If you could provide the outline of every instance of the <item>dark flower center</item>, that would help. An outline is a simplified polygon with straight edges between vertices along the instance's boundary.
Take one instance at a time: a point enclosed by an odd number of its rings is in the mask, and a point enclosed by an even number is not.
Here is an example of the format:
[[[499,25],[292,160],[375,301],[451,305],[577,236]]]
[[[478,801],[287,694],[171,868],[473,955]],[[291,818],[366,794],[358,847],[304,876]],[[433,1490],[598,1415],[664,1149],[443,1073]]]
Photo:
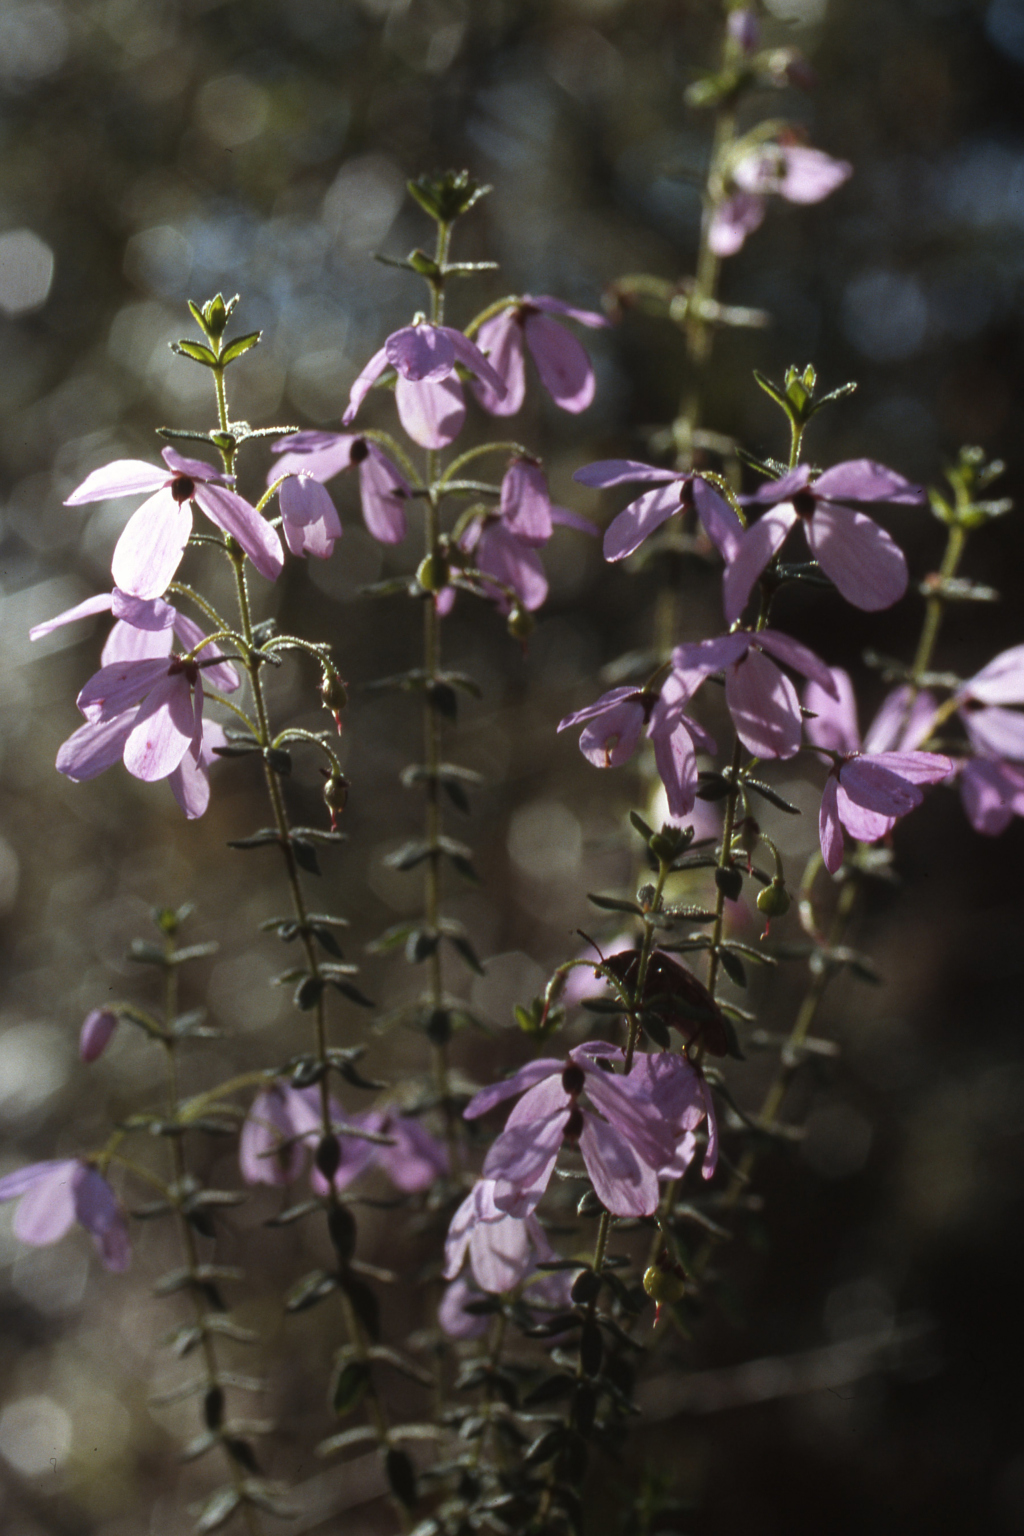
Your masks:
[[[585,1082],[585,1075],[581,1067],[575,1063],[570,1063],[562,1073],[562,1085],[565,1092],[575,1098],[583,1089]]]
[[[813,493],[808,488],[795,492],[790,501],[799,517],[806,519],[810,519],[815,511],[816,499]]]
[[[350,449],[350,464],[357,465],[365,461],[369,455],[369,448],[364,438],[356,438],[353,442]]]
[[[195,492],[195,486],[193,480],[185,474],[179,474],[172,480],[170,488],[173,499],[181,505],[192,498]]]
[[[199,676],[199,665],[194,659],[189,660],[179,657],[173,657],[168,670],[168,676],[184,674],[192,686],[196,686]]]
[[[577,1141],[582,1132],[584,1126],[583,1113],[578,1105],[574,1103],[567,1120],[563,1132],[563,1139],[567,1141]]]

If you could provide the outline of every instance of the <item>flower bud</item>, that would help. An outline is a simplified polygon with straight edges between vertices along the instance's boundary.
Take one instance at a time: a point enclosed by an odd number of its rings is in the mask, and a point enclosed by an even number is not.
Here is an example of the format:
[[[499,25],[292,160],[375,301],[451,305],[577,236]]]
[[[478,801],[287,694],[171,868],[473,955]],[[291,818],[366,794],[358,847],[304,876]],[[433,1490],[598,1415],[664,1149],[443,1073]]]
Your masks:
[[[417,569],[416,578],[420,586],[424,591],[435,594],[439,592],[448,584],[450,573],[449,564],[443,556],[435,553],[424,557]]]
[[[670,1305],[680,1301],[685,1293],[685,1278],[673,1269],[667,1269],[656,1264],[650,1266],[645,1270],[642,1283],[645,1291],[657,1304],[659,1308],[663,1305]]]
[[[347,803],[349,788],[349,782],[341,773],[332,773],[325,783],[323,794],[324,801],[331,814],[331,822],[332,830],[336,830],[337,815],[344,811]]]
[[[523,641],[529,638],[535,627],[535,621],[533,617],[527,610],[516,604],[511,610],[508,616],[507,623],[509,633],[513,638]]]
[[[325,668],[322,674],[320,685],[320,695],[325,707],[329,709],[334,717],[339,734],[342,730],[340,712],[347,706],[348,696],[346,685],[337,673]]]
[[[80,1058],[84,1063],[91,1063],[98,1059],[106,1048],[116,1028],[118,1021],[116,1013],[108,1009],[97,1009],[90,1012],[82,1025],[79,1044]]]

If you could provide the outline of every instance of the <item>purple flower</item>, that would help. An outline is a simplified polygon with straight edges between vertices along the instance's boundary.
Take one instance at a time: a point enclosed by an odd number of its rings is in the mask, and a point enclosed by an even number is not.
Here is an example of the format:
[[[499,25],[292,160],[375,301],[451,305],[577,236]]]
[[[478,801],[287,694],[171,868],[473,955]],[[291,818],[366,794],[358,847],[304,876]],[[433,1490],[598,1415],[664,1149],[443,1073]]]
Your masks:
[[[279,487],[278,498],[285,540],[292,553],[297,556],[312,555],[325,560],[332,554],[335,542],[342,534],[341,523],[331,498],[320,481],[307,473],[289,474]]]
[[[122,1272],[128,1268],[131,1255],[125,1220],[119,1203],[106,1179],[91,1165],[79,1158],[32,1164],[0,1180],[0,1201],[21,1197],[12,1225],[15,1235],[24,1242],[34,1246],[45,1246],[56,1242],[64,1236],[75,1221],[91,1233],[103,1264],[112,1271]]]
[[[836,160],[819,150],[801,144],[761,144],[744,154],[731,169],[729,193],[714,210],[708,232],[709,248],[718,257],[728,257],[739,251],[748,235],[758,228],[764,219],[767,195],[778,195],[795,204],[811,204],[823,200],[847,180],[853,169],[847,162]]]
[[[409,484],[375,443],[357,435],[306,430],[281,439],[273,445],[272,451],[283,456],[268,476],[268,485],[284,475],[307,475],[323,483],[349,468],[358,467],[363,517],[368,530],[380,543],[395,544],[403,541],[407,531],[405,504],[413,492]]]
[[[596,312],[578,309],[552,297],[524,295],[520,301],[513,303],[479,327],[478,343],[502,381],[502,388],[496,391],[488,378],[480,375],[471,387],[483,407],[492,415],[512,416],[521,409],[525,396],[525,364],[524,341],[533,357],[544,386],[560,408],[577,414],[590,405],[596,388],[593,369],[585,349],[567,329],[549,317],[553,314],[562,315],[590,328],[607,327],[609,320]]]
[[[1024,704],[1024,646],[1016,646],[999,654],[979,672],[965,683],[958,693],[958,710],[975,752],[982,757],[1024,761],[1024,713],[1003,707],[1008,704]]]
[[[478,1298],[481,1292],[499,1294],[512,1290],[537,1274],[536,1264],[557,1258],[534,1214],[522,1218],[506,1214],[494,1202],[494,1180],[481,1179],[453,1216],[445,1246],[444,1277],[452,1281],[440,1303],[438,1316],[442,1328],[451,1336],[463,1338],[480,1337],[488,1328],[488,1319],[464,1311],[465,1304]],[[526,1298],[560,1306],[568,1305],[572,1272],[545,1274],[531,1286]],[[468,1254],[471,1275],[459,1276]]]
[[[465,419],[465,400],[455,367],[459,363],[503,398],[507,392],[505,383],[475,344],[455,329],[423,321],[393,333],[371,359],[353,384],[342,424],[350,425],[369,390],[389,365],[396,370],[395,400],[403,428],[414,441],[428,449],[444,448],[458,435]]]
[[[102,1055],[115,1031],[118,1023],[118,1015],[109,1009],[95,1009],[88,1014],[82,1025],[79,1042],[79,1052],[82,1062],[88,1064],[94,1062]]]
[[[727,21],[728,35],[735,41],[744,54],[751,54],[759,45],[761,33],[760,23],[755,13],[746,7],[730,10]]]
[[[524,1096],[509,1115],[505,1128],[493,1144],[484,1163],[484,1178],[494,1180],[494,1201],[497,1208],[517,1217],[531,1214],[545,1191],[563,1142],[578,1146],[598,1197],[612,1214],[624,1216],[650,1215],[657,1206],[659,1168],[671,1162],[677,1139],[674,1126],[652,1110],[643,1073],[627,1076],[604,1071],[599,1065],[595,1050],[606,1060],[615,1059],[616,1049],[600,1042],[571,1051],[567,1062],[544,1058],[528,1064],[512,1077],[478,1093],[463,1112],[467,1118],[479,1117],[504,1099],[521,1092]],[[579,1103],[584,1088],[599,1115]]]
[[[922,803],[921,784],[940,782],[952,773],[954,765],[947,756],[912,750],[884,750],[891,743],[903,744],[919,735],[922,717],[930,717],[934,707],[927,697],[922,706],[906,687],[896,690],[886,701],[861,747],[855,700],[849,676],[839,668],[831,670],[836,694],[832,697],[812,681],[805,693],[805,705],[818,716],[807,722],[807,735],[812,744],[834,755],[833,765],[823,793],[819,821],[820,843],[825,866],[833,874],[841,867],[844,851],[843,828],[860,842],[872,843],[889,834],[897,819]]]
[[[984,757],[974,757],[963,763],[959,776],[961,795],[965,812],[973,828],[980,833],[994,836],[1003,833],[1014,815],[1024,816],[1024,770],[1001,760]]]
[[[799,521],[813,556],[849,603],[868,612],[892,606],[905,592],[908,578],[905,557],[888,533],[856,507],[862,503],[922,505],[926,493],[895,472],[864,458],[833,466],[812,482],[810,468],[803,464],[776,481],[765,484],[749,499],[751,504],[770,508],[759,521],[745,531],[724,575],[724,598],[727,623],[737,622],[756,581]]]
[[[603,550],[606,560],[617,561],[631,554],[663,523],[674,514],[694,507],[706,532],[726,561],[733,559],[743,533],[743,527],[736,513],[714,487],[700,476],[667,469],[660,469],[631,460],[607,460],[596,462],[576,471],[573,478],[584,485],[601,488],[632,482],[656,483],[660,488],[645,493],[619,513],[605,531]]]
[[[674,817],[688,816],[695,803],[698,778],[696,751],[715,753],[715,740],[683,710],[690,694],[686,680],[672,673],[665,682],[658,697],[626,686],[611,690],[592,704],[561,719],[558,731],[586,722],[580,738],[580,749],[589,762],[603,768],[620,766],[632,756],[645,725],[654,747],[657,768],[667,793],[670,814]]]
[[[708,675],[724,669],[726,703],[741,741],[753,755],[762,758],[790,758],[800,748],[802,718],[795,688],[770,657],[815,680],[826,693],[835,694],[836,683],[825,664],[806,647],[778,631],[767,629],[758,632],[737,631],[709,640],[682,645],[673,652],[672,659],[681,692],[689,698]]]
[[[136,460],[115,461],[92,472],[64,503],[75,505],[145,493],[154,493],[132,514],[115,547],[112,564],[113,581],[122,592],[147,600],[161,596],[174,576],[191,534],[194,504],[221,530],[235,539],[263,577],[274,581],[284,565],[279,536],[247,502],[226,486],[225,477],[203,461],[185,458],[169,446],[161,450],[167,469]]]

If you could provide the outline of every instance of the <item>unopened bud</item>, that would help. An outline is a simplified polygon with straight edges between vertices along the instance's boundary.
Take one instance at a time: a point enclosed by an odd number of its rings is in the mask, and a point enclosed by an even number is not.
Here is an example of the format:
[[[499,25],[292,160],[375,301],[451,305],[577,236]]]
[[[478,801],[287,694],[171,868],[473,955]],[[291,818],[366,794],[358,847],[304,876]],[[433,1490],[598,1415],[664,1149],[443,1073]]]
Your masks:
[[[659,1308],[663,1305],[670,1305],[680,1301],[685,1293],[685,1278],[674,1269],[664,1268],[656,1264],[650,1266],[645,1270],[642,1283],[645,1291],[657,1304]]]
[[[348,700],[348,692],[345,684],[336,672],[324,670],[320,684],[320,694],[325,707],[329,709],[334,717],[339,734],[342,730],[340,712],[346,707]]]
[[[769,920],[782,916],[788,911],[791,904],[791,898],[781,877],[777,875],[772,879],[771,883],[759,892],[756,901],[758,910]]]
[[[118,1016],[110,1009],[98,1009],[90,1012],[82,1025],[79,1044],[80,1058],[84,1063],[91,1063],[98,1059],[106,1048],[117,1026]]]
[[[325,783],[323,794],[324,801],[331,814],[331,820],[332,830],[336,830],[337,817],[346,807],[349,790],[349,782],[341,773],[332,773]]]
[[[440,592],[448,583],[451,570],[446,559],[441,554],[431,554],[424,558],[417,569],[416,578],[420,586],[424,591],[435,594]]]
[[[523,641],[529,638],[535,627],[535,621],[532,615],[517,603],[511,610],[508,616],[507,623],[509,633],[513,638]]]

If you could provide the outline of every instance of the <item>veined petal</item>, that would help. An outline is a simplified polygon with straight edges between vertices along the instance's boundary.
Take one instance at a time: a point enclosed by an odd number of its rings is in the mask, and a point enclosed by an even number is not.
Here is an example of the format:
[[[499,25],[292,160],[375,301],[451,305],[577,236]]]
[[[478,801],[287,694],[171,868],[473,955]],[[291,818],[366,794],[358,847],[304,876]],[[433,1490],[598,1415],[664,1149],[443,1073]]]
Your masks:
[[[171,628],[151,629],[140,629],[126,621],[118,621],[112,628],[101,653],[101,667],[115,666],[123,663],[170,657],[173,644],[173,632]]]
[[[811,477],[810,467],[806,465],[799,465],[788,471],[779,479],[765,482],[750,496],[741,498],[743,505],[762,505],[771,506],[790,501],[797,492],[807,488]]]
[[[964,685],[964,693],[979,702],[990,705],[1019,704],[1024,703],[1024,644],[1010,648],[998,655]]]
[[[251,561],[256,570],[267,580],[274,581],[283,569],[284,558],[279,535],[248,502],[234,492],[218,486],[196,484],[195,501],[211,522],[235,539]]]
[[[640,1158],[632,1145],[614,1128],[593,1115],[583,1112],[584,1123],[579,1142],[580,1150],[598,1198],[613,1215],[623,1217],[652,1215],[657,1207],[659,1194],[659,1183],[656,1171]]]
[[[122,759],[125,744],[134,723],[136,711],[132,710],[107,720],[89,720],[61,745],[55,763],[57,770],[75,782],[89,781]]]
[[[161,489],[134,512],[120,535],[114,550],[111,569],[115,585],[124,593],[144,599],[159,598],[166,590],[180,563],[191,532],[193,518],[190,503],[177,503],[168,489]]]
[[[481,1116],[507,1098],[520,1094],[547,1078],[561,1074],[564,1068],[564,1061],[553,1058],[540,1058],[526,1064],[510,1077],[481,1090],[471,1100],[462,1113],[464,1118],[473,1119]]]
[[[268,473],[267,484],[271,484],[283,475],[304,474],[324,482],[353,466],[352,448],[360,439],[356,434],[342,434],[314,431],[304,431],[282,438],[272,445],[271,451],[281,456]]]
[[[148,631],[163,631],[173,628],[177,610],[172,605],[160,599],[143,599],[124,592],[115,587],[111,595],[111,610],[115,618],[131,625],[136,628]]]
[[[195,730],[195,713],[191,686],[184,672],[167,675],[154,686],[141,706],[125,746],[124,757],[125,766],[134,777],[153,782],[167,776],[179,763],[192,742]]]
[[[638,461],[612,459],[593,462],[574,472],[573,479],[577,482],[593,488],[605,488],[623,483],[640,482],[665,483],[674,481],[680,482],[687,478],[677,470],[650,466]]]
[[[494,1179],[494,1200],[499,1209],[508,1215],[527,1216],[535,1209],[548,1184],[562,1143],[568,1108],[563,1107],[543,1120],[507,1127],[491,1146],[483,1167],[484,1178]]]
[[[92,471],[63,504],[73,506],[131,495],[151,493],[167,485],[170,478],[166,470],[143,461],[133,460],[118,460]]]
[[[680,722],[671,733],[653,735],[653,743],[657,771],[666,791],[669,812],[673,818],[686,817],[695,805],[698,775],[694,743],[685,726]]]
[[[831,668],[830,672],[838,693],[838,700],[832,697],[814,681],[810,682],[804,692],[804,706],[815,713],[816,718],[805,720],[805,735],[813,746],[849,754],[859,752],[861,748],[856,700],[849,675],[843,669]]]
[[[948,778],[954,772],[954,764],[950,758],[942,754],[918,751],[881,752],[863,761],[879,765],[912,784],[938,783]]]
[[[428,323],[403,328],[389,336],[383,349],[388,362],[395,367],[399,375],[407,380],[436,382],[452,373],[455,361],[455,351],[449,328]]]
[[[500,398],[507,392],[507,386],[503,377],[485,356],[478,345],[456,329],[443,328],[450,341],[456,358],[471,373],[481,380]]]
[[[177,767],[168,775],[168,783],[179,806],[189,820],[200,818],[208,807],[210,796],[210,786],[207,768],[201,759],[196,757],[191,747],[185,753]]]
[[[891,606],[904,595],[909,580],[904,554],[888,533],[865,514],[837,504],[819,501],[811,518],[804,523],[804,531],[812,553],[845,599],[864,611],[874,612]]]
[[[471,382],[473,392],[482,407],[491,414],[503,417],[514,415],[521,409],[525,396],[525,361],[523,332],[517,309],[511,306],[481,325],[477,334],[478,345],[506,387],[504,393],[497,391],[485,379],[475,376]]]
[[[375,444],[369,442],[367,456],[359,464],[360,493],[364,521],[369,532],[380,542],[391,544],[402,542],[408,532],[404,504],[410,493],[410,486]]]
[[[203,673],[208,682],[224,692],[234,692],[240,685],[240,676],[231,664],[225,661],[214,666],[204,666]],[[191,652],[205,639],[204,633],[194,621],[182,613],[175,613],[174,627],[184,647]],[[224,654],[216,643],[211,643],[200,649],[197,660],[205,663]]]
[[[459,1277],[452,1281],[445,1289],[437,1308],[437,1320],[440,1327],[450,1338],[465,1340],[479,1339],[489,1331],[491,1321],[488,1317],[467,1312],[465,1306],[480,1299],[479,1292],[466,1277]]]
[[[514,458],[501,481],[500,512],[507,529],[523,542],[535,546],[543,545],[551,537],[552,529],[551,503],[546,478],[539,464],[522,458]]]
[[[841,765],[839,773],[839,785],[848,798],[856,804],[883,817],[896,817],[904,815],[922,802],[923,795],[920,789],[890,767],[879,757],[860,755]]]
[[[556,298],[544,295],[540,296],[523,295],[523,307],[536,309],[549,314],[557,314],[573,320],[589,328],[609,328],[610,320],[601,313],[576,307]]]
[[[207,462],[183,456],[178,450],[169,445],[161,449],[161,455],[169,469],[176,475],[183,475],[192,480],[202,483],[212,482],[221,484],[225,483],[225,476]]]
[[[867,843],[876,842],[891,831],[897,819],[895,815],[887,816],[863,806],[850,798],[840,780],[836,794],[837,813],[844,829],[856,840]]]
[[[819,815],[819,839],[824,864],[829,873],[835,874],[842,865],[844,852],[844,841],[838,813],[838,780],[834,774],[830,774],[826,781],[822,797]]]
[[[643,494],[615,517],[605,532],[603,544],[604,558],[609,561],[618,561],[633,553],[656,529],[682,507],[682,484],[677,476],[672,483]]]
[[[671,1157],[675,1141],[675,1127],[659,1113],[653,1115],[649,1081],[640,1076],[607,1073],[594,1063],[582,1061],[586,1076],[586,1091],[592,1103],[652,1168],[657,1168]]]
[[[385,348],[381,348],[371,358],[353,384],[350,392],[349,403],[342,418],[343,424],[348,425],[352,422],[361,404],[377,379],[389,364]]]
[[[487,1292],[498,1294],[509,1290],[521,1282],[534,1265],[534,1252],[526,1220],[508,1215],[502,1215],[496,1221],[476,1223],[469,1237],[468,1244],[471,1268],[477,1283]]]
[[[602,714],[628,698],[639,701],[641,695],[635,687],[625,686],[610,690],[601,696],[593,703],[569,714],[559,722],[558,731],[583,723]]]
[[[595,379],[589,356],[575,336],[542,312],[526,315],[524,323],[525,340],[535,362],[544,386],[561,408],[574,414],[583,411],[592,401],[595,390]]]
[[[1006,829],[1015,814],[1024,816],[1024,773],[1002,762],[985,758],[974,758],[965,763],[961,776],[961,791],[964,809],[973,828],[980,833],[987,835],[998,835]]]
[[[78,1164],[76,1159],[41,1161],[13,1171],[0,1179],[0,1202],[5,1202],[22,1196],[37,1185],[47,1182],[56,1175],[58,1170],[63,1170],[70,1174]]]
[[[984,756],[1005,757],[1015,761],[1024,761],[1024,713],[995,706],[961,710],[961,716],[972,744],[977,752]]]
[[[548,584],[542,563],[536,549],[518,539],[501,520],[489,521],[482,531],[475,549],[476,563],[481,572],[492,577],[514,591],[523,607],[532,612],[542,606],[548,594]],[[496,590],[494,596],[500,611],[509,612],[510,604],[507,592]]]
[[[794,756],[800,746],[802,719],[795,688],[768,657],[753,649],[743,659],[726,671],[726,702],[739,737],[751,753],[758,757],[785,759]]]
[[[645,723],[644,707],[639,702],[628,700],[607,709],[585,726],[579,742],[581,753],[597,768],[619,767],[630,758],[635,750]]]
[[[110,610],[112,601],[111,594],[105,593],[88,598],[51,619],[32,627],[29,632],[30,641],[34,641],[52,632],[58,628],[74,622],[82,618]]]
[[[337,512],[329,494],[318,480],[306,474],[288,476],[279,488],[279,504],[281,510],[284,536],[292,553],[298,556],[309,554],[321,558],[328,558],[333,551],[335,541],[342,535],[342,528]]]
[[[723,575],[723,600],[726,620],[730,625],[738,620],[744,609],[754,585],[771,560],[781,547],[798,518],[796,510],[791,503],[782,503],[774,506],[741,534],[735,546],[735,551]]]
[[[13,1232],[20,1240],[34,1246],[45,1246],[60,1240],[75,1222],[75,1181],[82,1165],[76,1159],[35,1165],[37,1169],[45,1168],[45,1173],[32,1184],[23,1195],[14,1217]],[[20,1170],[25,1174],[32,1170]]]
[[[844,502],[881,502],[904,505],[923,505],[927,499],[924,488],[910,482],[899,474],[876,462],[866,459],[859,459],[840,463],[823,472],[814,482],[812,489],[815,497]]]
[[[396,405],[403,428],[416,443],[428,449],[438,449],[448,446],[460,432],[465,420],[466,408],[461,383],[453,373],[437,382],[426,380],[418,382],[399,376],[395,388]]]
[[[806,646],[777,630],[765,629],[755,634],[752,639],[761,648],[782,662],[818,684],[826,694],[836,697],[838,689],[832,672],[819,657]]]
[[[735,560],[745,530],[737,514],[717,489],[700,475],[695,475],[692,481],[692,494],[698,517],[708,536],[726,563]]]
[[[687,643],[676,647],[672,654],[673,668],[685,678],[706,676],[737,662],[747,651],[755,639],[760,642],[764,633],[756,636],[744,630],[698,642]],[[692,693],[695,689],[692,684],[688,684]]]
[[[160,657],[139,661],[127,661],[102,668],[90,678],[78,695],[76,702],[81,711],[87,718],[108,720],[137,705],[168,670],[166,661]]]

